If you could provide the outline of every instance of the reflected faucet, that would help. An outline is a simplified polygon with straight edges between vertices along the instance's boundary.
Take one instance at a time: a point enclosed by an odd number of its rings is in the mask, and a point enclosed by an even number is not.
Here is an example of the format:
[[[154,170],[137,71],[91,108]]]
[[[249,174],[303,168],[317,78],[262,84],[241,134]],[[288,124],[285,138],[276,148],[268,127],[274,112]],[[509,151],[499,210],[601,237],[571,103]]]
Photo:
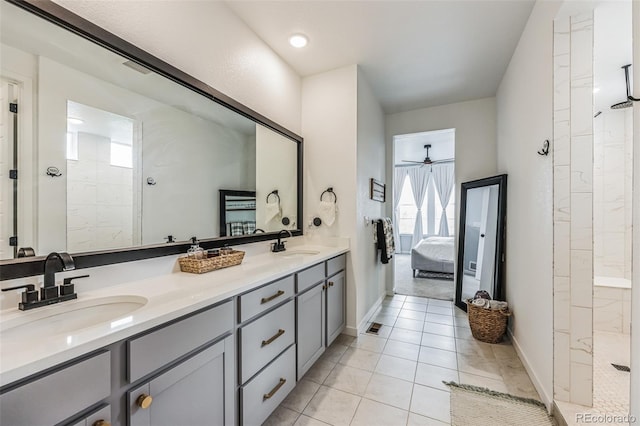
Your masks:
[[[274,252],[281,252],[286,250],[285,246],[284,241],[281,241],[282,235],[284,233],[289,235],[289,237],[292,237],[292,233],[288,230],[284,229],[278,233],[277,242],[272,244],[272,248],[271,251]]]
[[[58,289],[55,284],[55,272],[74,270],[75,266],[73,259],[67,252],[52,252],[45,258],[44,281],[41,291],[41,301],[58,297]]]

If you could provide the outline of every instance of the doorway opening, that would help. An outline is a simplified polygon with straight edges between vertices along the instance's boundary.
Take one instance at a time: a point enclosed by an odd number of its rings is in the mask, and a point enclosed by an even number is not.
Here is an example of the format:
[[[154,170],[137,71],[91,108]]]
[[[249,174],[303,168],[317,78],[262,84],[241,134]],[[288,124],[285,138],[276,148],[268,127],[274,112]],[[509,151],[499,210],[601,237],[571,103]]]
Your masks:
[[[396,250],[394,269],[394,293],[405,295],[445,300],[453,300],[455,289],[454,279],[455,235],[455,206],[456,200],[454,159],[455,155],[455,128],[393,136],[394,171],[393,176],[393,215]]]

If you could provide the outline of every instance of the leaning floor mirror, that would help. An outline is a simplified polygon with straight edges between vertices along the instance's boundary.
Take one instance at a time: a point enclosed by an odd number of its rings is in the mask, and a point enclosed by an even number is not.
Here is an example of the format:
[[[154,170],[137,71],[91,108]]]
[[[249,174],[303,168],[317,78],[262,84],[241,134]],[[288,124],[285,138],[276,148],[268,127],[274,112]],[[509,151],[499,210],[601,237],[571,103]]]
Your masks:
[[[455,305],[462,309],[467,310],[466,300],[474,297],[477,291],[484,290],[488,292],[492,299],[504,300],[505,292],[503,279],[505,239],[506,197],[507,174],[461,183],[461,195],[460,218]]]

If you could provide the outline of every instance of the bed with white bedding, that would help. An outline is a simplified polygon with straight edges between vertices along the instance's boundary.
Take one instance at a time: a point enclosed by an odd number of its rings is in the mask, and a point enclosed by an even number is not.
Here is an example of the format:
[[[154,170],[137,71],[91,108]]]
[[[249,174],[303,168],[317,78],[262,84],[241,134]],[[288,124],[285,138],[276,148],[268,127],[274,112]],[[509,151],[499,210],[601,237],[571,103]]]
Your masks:
[[[454,237],[429,237],[420,241],[411,251],[411,266],[413,270],[413,276],[415,277],[417,271],[424,271],[446,273],[454,273]]]

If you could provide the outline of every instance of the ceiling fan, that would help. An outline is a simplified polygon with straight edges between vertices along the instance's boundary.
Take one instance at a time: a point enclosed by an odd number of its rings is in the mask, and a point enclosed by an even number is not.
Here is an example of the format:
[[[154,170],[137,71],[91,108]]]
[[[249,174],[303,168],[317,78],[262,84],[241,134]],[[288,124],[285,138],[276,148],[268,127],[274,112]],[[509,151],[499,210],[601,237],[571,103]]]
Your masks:
[[[431,160],[429,156],[429,150],[432,146],[431,144],[427,144],[423,146],[426,150],[426,156],[423,161],[402,160],[403,162],[419,164],[425,165],[429,165],[441,163],[445,163],[454,161],[454,159],[453,158],[438,160]]]

